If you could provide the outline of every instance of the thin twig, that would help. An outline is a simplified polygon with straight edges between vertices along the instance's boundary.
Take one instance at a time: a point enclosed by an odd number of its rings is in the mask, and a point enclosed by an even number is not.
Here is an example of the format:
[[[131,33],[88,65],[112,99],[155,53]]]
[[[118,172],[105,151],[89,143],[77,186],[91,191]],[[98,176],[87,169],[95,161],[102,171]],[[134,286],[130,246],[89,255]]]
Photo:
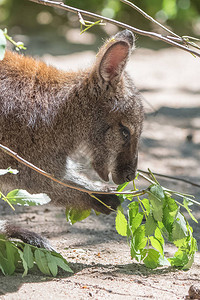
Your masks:
[[[161,40],[173,46],[177,47],[190,53],[196,56],[200,57],[200,53],[194,50],[190,49],[186,46],[182,45],[170,38],[157,33],[141,30],[137,28],[124,23],[93,13],[80,9],[63,4],[65,3],[60,2],[60,3],[55,1],[45,0],[29,0],[29,1],[45,5],[52,7],[56,7],[64,10],[78,14],[79,13],[82,15],[91,17],[93,19],[99,19],[118,26],[129,30],[137,34],[154,38]]]
[[[133,8],[141,14],[147,19],[151,21],[153,23],[154,23],[169,33],[176,38],[177,41],[181,41],[183,39],[175,33],[173,32],[169,29],[157,21],[152,17],[145,12],[140,8],[131,2],[127,0],[119,0],[123,3]]]
[[[123,192],[115,191],[106,192],[102,191],[93,191],[78,187],[71,184],[67,184],[64,182],[57,179],[50,174],[32,164],[21,157],[16,153],[8,148],[0,144],[0,149],[6,153],[7,154],[14,158],[21,163],[32,169],[42,175],[56,182],[57,183],[62,185],[68,188],[74,189],[88,194],[93,197],[93,194],[105,194],[110,195],[108,194],[121,195],[130,195],[134,197],[142,195],[148,192],[148,188],[146,189],[134,191],[127,191]],[[169,190],[165,188],[162,188],[166,191],[174,194],[183,198],[183,197],[187,197],[190,201],[200,206],[200,203],[190,198],[188,198],[188,195]],[[150,179],[140,172],[138,174],[146,180],[153,184],[155,184],[155,182]],[[103,202],[99,199],[97,200],[103,204]],[[110,208],[110,207],[105,204],[106,208]],[[143,172],[149,174],[148,172],[142,171]]]
[[[9,201],[5,195],[0,191],[0,199],[1,199],[6,202],[7,202],[10,207],[14,210],[15,210],[15,209],[11,203]]]
[[[19,156],[18,154],[7,147],[1,144],[0,145],[0,149],[21,163],[32,169],[42,175],[52,180],[57,183],[62,185],[68,188],[74,189],[88,194],[90,195],[95,194],[107,194],[105,195],[113,194],[115,195],[126,194],[124,195],[129,194],[134,196],[139,194],[143,194],[147,191],[145,189],[131,192],[130,191],[126,192],[110,191],[92,191],[85,188],[78,187],[72,184],[68,184],[64,182],[57,179],[52,175],[37,167],[31,163]]]
[[[189,181],[189,180],[177,177],[163,174],[153,172],[154,175],[165,178],[178,181],[181,181],[185,183],[190,184],[192,185],[200,188],[200,185],[191,181]],[[143,171],[145,170],[138,169],[139,172],[141,172],[145,174],[149,174],[149,172],[147,171]]]
[[[197,201],[189,197],[194,197],[194,196],[186,194],[181,193],[174,191],[171,190],[163,187],[161,186],[164,191],[182,198],[182,199],[185,198],[187,199],[194,204],[198,205],[199,206],[200,206],[200,202]],[[156,182],[154,182],[154,181],[147,177],[143,174],[140,172],[143,172],[149,175],[149,172],[144,171],[140,170],[139,175],[146,180],[152,184],[156,184]],[[179,203],[176,199],[174,200],[178,203]],[[153,174],[156,175],[156,173]]]

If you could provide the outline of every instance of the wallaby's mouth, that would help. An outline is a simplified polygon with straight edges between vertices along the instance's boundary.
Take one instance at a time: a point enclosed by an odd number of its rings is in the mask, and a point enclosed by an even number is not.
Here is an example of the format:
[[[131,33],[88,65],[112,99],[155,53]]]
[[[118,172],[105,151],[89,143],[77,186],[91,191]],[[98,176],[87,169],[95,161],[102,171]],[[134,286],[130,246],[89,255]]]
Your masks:
[[[103,181],[108,182],[109,180],[109,175],[108,171],[102,168],[103,169],[98,170],[94,168],[97,173]]]
[[[125,179],[118,176],[117,175],[116,173],[112,173],[112,179],[115,184],[120,185],[118,184],[122,184],[127,180],[123,180]]]
[[[113,172],[112,175],[112,179],[115,184],[120,185],[118,184],[123,184],[124,182],[128,182],[134,180],[136,176],[136,170],[133,172],[126,173],[128,172],[120,173],[121,174]]]

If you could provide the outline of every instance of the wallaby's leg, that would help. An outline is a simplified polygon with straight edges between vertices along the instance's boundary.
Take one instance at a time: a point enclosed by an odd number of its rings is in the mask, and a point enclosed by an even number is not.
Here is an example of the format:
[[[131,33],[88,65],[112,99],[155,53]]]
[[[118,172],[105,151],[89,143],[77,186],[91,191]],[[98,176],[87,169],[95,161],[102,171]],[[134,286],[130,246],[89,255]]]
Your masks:
[[[10,223],[6,221],[0,221],[0,234],[4,234],[7,238],[16,238],[21,240],[24,242],[37,247],[40,248],[44,248],[51,251],[55,251],[55,250],[49,243],[47,239],[31,231],[25,229],[19,226],[17,226],[14,224]]]

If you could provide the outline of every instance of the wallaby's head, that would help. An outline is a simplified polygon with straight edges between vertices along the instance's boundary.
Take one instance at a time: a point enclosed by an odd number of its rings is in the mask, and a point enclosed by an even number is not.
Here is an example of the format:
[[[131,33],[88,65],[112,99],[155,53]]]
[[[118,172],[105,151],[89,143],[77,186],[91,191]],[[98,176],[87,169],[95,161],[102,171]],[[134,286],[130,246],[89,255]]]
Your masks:
[[[138,151],[138,144],[142,128],[143,118],[143,108],[140,96],[131,79],[124,69],[134,46],[134,36],[130,31],[126,30],[117,34],[112,38],[106,42],[97,55],[96,61],[89,78],[90,83],[89,88],[93,99],[88,114],[90,131],[88,142],[91,152],[93,166],[96,171],[103,180],[108,181],[109,177],[109,173],[111,173],[113,181],[118,184],[135,179],[137,165]],[[92,118],[89,116],[92,112]]]

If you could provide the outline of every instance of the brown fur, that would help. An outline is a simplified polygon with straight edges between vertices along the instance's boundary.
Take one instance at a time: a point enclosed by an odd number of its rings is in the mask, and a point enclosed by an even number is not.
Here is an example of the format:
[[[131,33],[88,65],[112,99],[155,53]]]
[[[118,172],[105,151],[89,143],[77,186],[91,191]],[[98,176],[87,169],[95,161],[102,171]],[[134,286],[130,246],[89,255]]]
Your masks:
[[[104,181],[108,181],[108,176],[110,172],[115,183],[119,184],[134,178],[137,164],[138,143],[142,128],[143,116],[143,109],[140,96],[131,79],[124,70],[127,61],[131,52],[134,41],[133,34],[126,30],[119,33],[111,39],[100,49],[93,67],[85,71],[79,72],[62,72],[35,59],[7,51],[4,59],[0,64],[0,143],[8,147],[30,162],[61,179],[65,176],[67,159],[82,143],[90,154],[92,164],[94,169]],[[43,177],[0,151],[0,168],[6,168],[10,166],[19,170],[19,174],[14,176],[10,174],[0,177],[0,185],[5,191],[14,188],[23,188],[33,193],[44,192],[48,194],[54,203],[59,203],[65,206],[83,209],[93,208],[101,212],[109,213],[108,209],[86,194],[65,188]],[[116,208],[119,202],[116,196],[99,196],[111,207]]]

